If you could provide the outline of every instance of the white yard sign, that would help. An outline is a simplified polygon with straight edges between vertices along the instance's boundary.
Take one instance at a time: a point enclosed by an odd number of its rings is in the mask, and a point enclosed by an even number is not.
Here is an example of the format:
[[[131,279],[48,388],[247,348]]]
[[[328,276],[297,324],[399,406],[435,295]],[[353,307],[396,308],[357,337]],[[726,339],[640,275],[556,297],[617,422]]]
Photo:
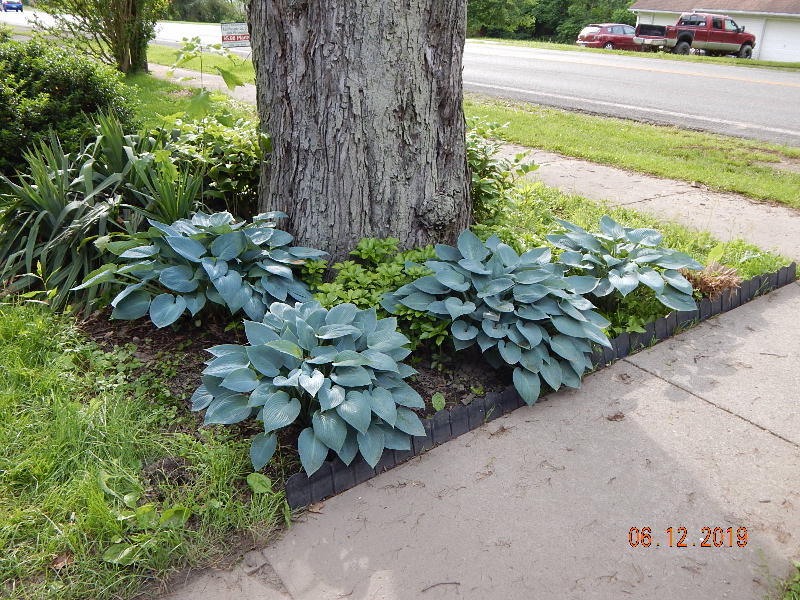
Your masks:
[[[250,46],[250,37],[247,25],[247,23],[221,23],[222,43],[223,47],[246,47]]]

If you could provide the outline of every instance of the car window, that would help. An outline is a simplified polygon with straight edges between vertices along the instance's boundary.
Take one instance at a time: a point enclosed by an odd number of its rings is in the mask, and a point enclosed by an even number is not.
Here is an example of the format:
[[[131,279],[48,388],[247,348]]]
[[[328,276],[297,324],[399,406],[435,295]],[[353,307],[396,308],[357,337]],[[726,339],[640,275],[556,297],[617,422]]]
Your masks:
[[[633,35],[635,32],[635,28],[631,26],[626,26],[622,29],[624,30],[624,34],[629,35]]]
[[[683,26],[700,27],[704,27],[706,24],[705,18],[697,15],[686,15],[681,18],[678,24]]]
[[[712,24],[714,29],[723,29],[723,20],[722,18],[714,17],[712,20]]]
[[[618,35],[623,35],[624,31],[622,27],[620,26],[615,26],[612,28],[612,33]]]
[[[738,27],[735,22],[731,19],[725,19],[725,27],[726,31],[738,31]]]
[[[601,28],[597,26],[587,26],[581,30],[581,31],[579,35],[585,36],[583,35],[588,35],[595,34],[599,32]]]

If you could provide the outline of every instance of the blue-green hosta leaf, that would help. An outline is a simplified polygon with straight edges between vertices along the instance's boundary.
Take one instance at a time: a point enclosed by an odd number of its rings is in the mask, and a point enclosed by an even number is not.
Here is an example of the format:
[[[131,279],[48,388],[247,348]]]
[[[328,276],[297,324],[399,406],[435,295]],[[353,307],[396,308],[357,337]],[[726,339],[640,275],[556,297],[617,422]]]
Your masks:
[[[358,446],[356,437],[357,433],[354,429],[348,428],[347,436],[341,449],[336,453],[345,465],[350,465],[358,452]]]
[[[425,436],[425,430],[423,425],[416,413],[409,409],[402,406],[397,408],[397,415],[395,425],[396,428],[410,435],[417,436]]]
[[[460,292],[463,292],[470,288],[470,284],[463,275],[457,272],[448,266],[435,271],[434,276],[436,280],[450,289]]]
[[[335,385],[331,386],[329,382],[325,382],[318,392],[318,398],[322,410],[330,410],[335,408],[345,401],[345,390],[341,386]]]
[[[130,286],[115,298],[112,304],[114,308],[111,316],[113,319],[132,320],[143,317],[148,312],[151,302],[151,296],[148,292],[138,289],[130,289],[135,286]],[[136,283],[137,287],[141,285]]]
[[[589,293],[596,288],[599,282],[598,278],[587,276],[569,276],[564,279],[564,281],[567,285],[569,290],[577,294],[585,294]]]
[[[576,267],[580,267],[583,263],[583,253],[578,251],[565,251],[558,257],[559,262],[568,266]]]
[[[566,335],[574,337],[586,337],[582,324],[583,322],[567,316],[555,316],[551,321],[554,327],[560,332]]]
[[[582,354],[575,346],[569,336],[557,334],[551,337],[550,344],[551,349],[556,353],[569,361],[578,361],[582,360]]]
[[[373,369],[380,371],[398,372],[398,365],[395,359],[387,354],[371,349],[362,351],[361,356],[367,360],[367,365]]]
[[[318,346],[310,350],[311,357],[305,361],[310,364],[328,364],[334,362],[339,354],[339,352],[334,346]]]
[[[474,340],[479,332],[478,328],[463,320],[455,320],[451,326],[451,332],[454,338],[458,340],[465,341]]]
[[[204,307],[206,303],[206,297],[205,292],[199,291],[193,294],[188,294],[183,296],[186,303],[187,308],[193,316],[197,315]]]
[[[228,271],[226,274],[210,280],[214,286],[226,303],[230,304],[236,301],[239,293],[242,287],[242,279],[241,274],[236,271]]]
[[[518,321],[515,325],[516,329],[526,338],[531,347],[536,346],[541,342],[543,335],[543,329],[538,325],[534,323],[523,321]]]
[[[494,338],[487,336],[484,332],[479,332],[476,340],[479,346],[484,353],[489,349],[495,346],[500,338]]]
[[[458,265],[464,269],[472,273],[479,275],[491,275],[491,270],[487,268],[482,262],[465,258],[459,261],[458,260]]]
[[[298,316],[296,320],[296,327],[299,345],[305,350],[309,351],[316,347],[318,343],[316,337],[314,328],[305,320]]]
[[[626,296],[638,287],[639,281],[637,274],[634,272],[628,272],[620,273],[613,270],[609,272],[608,279],[612,286],[618,290],[623,297]]]
[[[687,255],[683,253],[673,250],[669,250],[662,258],[654,263],[666,269],[672,269],[676,270],[684,268],[694,270],[701,270],[703,267],[696,261]]]
[[[482,299],[488,307],[494,311],[505,313],[509,313],[514,311],[515,305],[511,302],[503,300],[496,296],[488,296]]]
[[[338,367],[334,369],[330,376],[331,380],[340,385],[346,388],[366,386],[370,385],[372,382],[370,371],[361,366],[354,366],[350,367]]]
[[[282,301],[286,300],[289,290],[289,282],[283,278],[269,276],[265,276],[260,279],[261,285],[264,289],[266,293],[273,297],[275,300]]]
[[[300,434],[298,438],[298,451],[302,465],[308,476],[310,476],[320,468],[327,457],[329,449],[324,443],[315,436],[314,431],[311,427],[306,427]]]
[[[482,261],[489,255],[490,251],[478,237],[469,230],[464,230],[459,236],[457,242],[457,247],[459,251],[465,259],[477,261]]]
[[[412,367],[406,364],[398,363],[397,367],[397,371],[398,375],[402,378],[406,378],[419,373],[418,371]]]
[[[312,397],[316,397],[317,393],[323,385],[325,378],[322,372],[316,369],[314,369],[310,376],[309,374],[301,373],[298,380],[299,385]]]
[[[690,295],[693,294],[693,289],[692,285],[679,271],[673,270],[667,270],[663,272],[663,279],[671,286],[680,292]]]
[[[599,326],[592,322],[586,321],[581,324],[586,338],[605,347],[611,348],[611,343],[606,335]]]
[[[296,420],[301,410],[301,404],[299,400],[295,398],[290,398],[286,392],[280,391],[273,394],[268,398],[263,407],[261,413],[265,431],[266,433],[288,426]]]
[[[429,294],[444,294],[450,292],[449,288],[438,282],[434,276],[429,275],[420,278],[413,282],[413,286],[422,292]]]
[[[567,315],[577,320],[582,321],[586,321],[586,318],[581,310],[575,308],[572,303],[567,300],[560,300],[558,303],[558,307],[561,309],[562,313]]]
[[[601,218],[599,225],[602,232],[615,239],[623,239],[625,236],[625,228],[609,216],[607,214]]]
[[[187,237],[180,237],[166,236],[164,239],[174,251],[184,258],[192,262],[201,262],[201,257],[206,253],[206,249],[204,245],[198,241]]]
[[[279,352],[270,347],[261,345],[262,346],[248,346],[246,349],[246,358],[258,372],[267,377],[274,377],[278,375],[283,362],[283,360]]]
[[[423,311],[427,310],[430,304],[435,301],[435,297],[426,293],[417,291],[399,299],[400,304],[414,310]]]
[[[248,357],[246,353],[232,352],[220,356],[212,360],[203,371],[203,374],[221,378],[225,377],[232,372],[238,369],[243,368],[248,366]]]
[[[248,320],[243,320],[245,333],[249,343],[253,346],[260,346],[279,339],[281,337],[270,327],[262,323]]]
[[[625,237],[628,241],[635,244],[639,244],[647,246],[658,246],[663,242],[663,237],[661,233],[653,229],[639,228],[626,231]]]
[[[358,312],[358,308],[352,303],[343,303],[333,307],[326,313],[325,322],[328,325],[349,325],[352,323]]]
[[[515,314],[525,319],[536,321],[548,319],[548,314],[536,306],[528,305],[519,307],[515,310]]]
[[[258,246],[262,246],[269,241],[275,231],[273,228],[265,227],[251,227],[244,230],[244,233],[252,243]]]
[[[490,338],[499,339],[506,337],[509,325],[503,324],[484,318],[481,324],[483,332]]]
[[[232,395],[215,399],[209,406],[205,413],[204,424],[232,424],[240,422],[244,420],[250,416],[252,409],[248,404],[248,396],[241,394],[234,394]]]
[[[369,359],[360,353],[352,350],[347,350],[343,351],[337,352],[333,360],[333,367],[358,366],[363,366],[369,364]]]
[[[139,260],[154,256],[159,253],[159,248],[155,245],[148,245],[144,246],[136,246],[125,251],[119,255],[120,258],[131,259],[135,259]]]
[[[186,300],[181,296],[175,296],[166,293],[155,297],[151,302],[149,310],[150,319],[157,328],[162,328],[172,324],[181,316],[186,309]]]
[[[199,284],[197,280],[193,279],[194,273],[190,267],[183,265],[178,265],[164,269],[159,276],[159,282],[166,287],[177,292],[186,293],[196,290]]]
[[[212,254],[218,258],[224,260],[231,260],[238,257],[247,248],[247,239],[243,232],[239,231],[219,235],[212,243],[210,249]]]
[[[280,390],[270,382],[264,381],[257,386],[250,394],[248,404],[252,407],[262,407],[273,394]]]
[[[348,423],[360,432],[366,432],[370,425],[372,412],[370,404],[368,400],[361,392],[353,391],[347,393],[344,401],[335,408],[336,412]]]
[[[638,277],[639,281],[650,288],[658,294],[664,289],[664,280],[659,272],[647,267],[639,269]]]
[[[513,290],[513,296],[518,302],[527,303],[533,303],[548,295],[551,290],[546,286],[539,284],[517,284]]]
[[[203,410],[208,407],[210,403],[214,400],[214,395],[210,393],[205,385],[201,385],[196,389],[191,398],[192,408],[193,411],[198,411]]]
[[[287,252],[293,256],[303,259],[318,259],[327,255],[329,253],[317,249],[306,247],[295,246],[287,248]]]
[[[539,373],[541,376],[554,391],[556,391],[560,388],[562,381],[561,365],[557,359],[550,359],[549,362],[545,360],[540,368]]]
[[[367,345],[370,349],[382,352],[386,352],[406,345],[410,343],[407,337],[401,333],[394,331],[384,332],[377,330],[367,338]]]
[[[562,366],[561,370],[562,374],[562,385],[576,389],[580,389],[581,385],[581,377],[575,373],[575,367],[562,362]]]
[[[391,390],[394,400],[398,405],[410,408],[425,408],[425,404],[422,398],[412,387],[405,383]]]
[[[392,427],[384,426],[380,426],[384,433],[384,444],[385,448],[393,450],[398,450],[402,451],[411,449],[411,437],[405,433]]]
[[[390,425],[394,426],[396,420],[397,412],[396,404],[393,396],[391,392],[382,388],[374,388],[371,392],[367,393],[365,391],[364,395],[369,401],[373,412],[384,421]]]
[[[519,263],[520,267],[531,267],[548,263],[551,261],[552,253],[551,249],[545,246],[529,250],[523,253],[520,257]]]
[[[259,471],[267,464],[274,454],[277,447],[277,435],[274,433],[258,433],[252,440],[250,451],[251,462],[255,471]]]
[[[315,411],[312,417],[312,423],[314,434],[318,440],[322,441],[327,446],[336,452],[340,451],[346,440],[348,428],[346,422],[333,410],[327,411]]]
[[[484,286],[476,286],[478,298],[484,298],[488,296],[493,296],[501,293],[509,289],[514,286],[514,282],[511,278],[504,277],[492,279]]]
[[[434,248],[436,256],[443,261],[447,261],[456,262],[464,257],[458,249],[452,246],[441,244],[436,244]]]
[[[379,461],[383,453],[384,447],[384,433],[382,428],[376,425],[371,425],[367,431],[357,433],[357,440],[358,446],[361,454],[370,466],[375,467]]]
[[[656,298],[663,304],[668,307],[678,311],[691,311],[697,308],[696,304],[692,296],[688,294],[685,294],[669,286],[668,285],[661,294],[656,295]]]
[[[542,359],[541,354],[535,347],[534,349],[523,352],[520,361],[520,365],[532,373],[537,373],[540,371],[542,364]]]
[[[350,335],[358,334],[362,333],[357,327],[347,324],[327,324],[320,327],[316,334],[317,337],[321,339],[335,339]]]
[[[283,354],[299,359],[303,358],[303,351],[298,345],[286,339],[279,339],[268,342],[266,345],[274,349]]]
[[[520,257],[512,247],[504,243],[499,243],[494,250],[495,253],[506,267],[516,267],[520,262]]]
[[[520,347],[512,342],[502,340],[498,342],[498,349],[501,357],[508,365],[514,365],[518,363],[521,357],[522,352]]]
[[[232,391],[245,393],[253,391],[258,386],[259,381],[255,372],[249,368],[241,368],[233,371],[226,376],[221,383],[222,386]]]
[[[538,400],[541,390],[541,385],[539,375],[523,368],[517,367],[513,373],[513,381],[515,388],[527,405],[532,405]]]
[[[475,311],[477,306],[472,302],[464,302],[458,298],[454,297],[448,297],[444,302],[444,306],[450,315],[451,319],[455,320],[462,316],[469,314]]]

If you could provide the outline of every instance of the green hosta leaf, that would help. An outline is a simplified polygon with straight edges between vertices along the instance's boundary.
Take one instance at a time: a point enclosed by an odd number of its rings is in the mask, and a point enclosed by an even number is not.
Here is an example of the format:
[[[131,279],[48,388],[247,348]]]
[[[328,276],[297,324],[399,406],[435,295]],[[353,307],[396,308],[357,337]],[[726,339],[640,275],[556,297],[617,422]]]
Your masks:
[[[249,368],[241,368],[233,371],[224,378],[220,385],[232,391],[245,393],[253,391],[258,385],[259,381],[254,371]]]
[[[267,464],[274,454],[277,447],[277,435],[274,433],[258,433],[252,440],[250,451],[251,462],[255,471],[259,471]]]
[[[579,389],[581,386],[581,377],[575,373],[575,366],[568,366],[562,362],[562,385],[570,387],[574,389]]]
[[[665,284],[663,278],[660,273],[650,268],[645,267],[639,270],[638,277],[639,281],[649,287],[658,294],[662,292]]]
[[[359,366],[352,367],[336,367],[329,377],[336,383],[346,388],[353,387],[367,386],[371,384],[372,380],[369,371],[363,367]]]
[[[269,397],[263,407],[261,412],[265,431],[267,433],[284,427],[293,423],[299,415],[301,410],[301,405],[300,401],[294,398],[290,398],[286,392],[280,391]]]
[[[694,291],[692,285],[680,272],[673,270],[667,270],[663,272],[663,279],[671,286],[680,292],[682,292],[688,295],[692,295],[693,291]]]
[[[278,340],[280,336],[271,328],[265,324],[247,320],[243,321],[246,336],[249,343],[253,346],[260,346],[272,341]]]
[[[342,324],[330,324],[320,327],[316,335],[319,339],[335,339],[354,334],[360,334],[361,330],[352,325]]]
[[[114,307],[111,317],[115,319],[132,320],[140,318],[147,314],[151,303],[151,295],[143,290],[137,289],[131,291],[123,296],[121,295],[131,288],[127,288],[121,294],[117,296],[112,304]]]
[[[150,304],[149,312],[150,318],[154,325],[158,328],[162,328],[175,322],[183,313],[186,309],[186,300],[181,296],[175,296],[166,293],[155,297]]]
[[[376,388],[368,393],[363,393],[369,402],[373,412],[384,421],[390,425],[394,426],[397,413],[395,401],[391,392],[382,388]]]
[[[444,409],[446,405],[446,400],[443,394],[436,392],[431,397],[431,404],[435,411],[440,411]]]
[[[360,453],[371,467],[375,467],[379,461],[383,453],[384,447],[384,434],[383,429],[376,425],[372,425],[368,430],[357,434],[357,441]]]
[[[692,296],[678,291],[670,287],[666,287],[664,291],[655,297],[663,304],[668,307],[678,311],[691,311],[697,308],[696,304]]]
[[[541,385],[539,375],[518,367],[513,371],[513,381],[515,388],[522,398],[525,403],[532,406],[538,399],[541,391]]]
[[[318,440],[322,441],[327,446],[337,452],[340,451],[345,442],[347,434],[347,423],[333,410],[321,412],[316,410],[312,417],[312,422],[314,434]]]
[[[192,262],[200,262],[202,257],[206,252],[205,246],[196,240],[186,237],[178,237],[168,236],[164,238],[171,248],[181,256]]]
[[[371,420],[371,405],[361,392],[357,392],[353,391],[346,394],[345,401],[338,405],[335,410],[344,420],[360,432],[366,432],[369,427]]]
[[[312,397],[315,397],[322,386],[325,379],[324,374],[315,369],[310,376],[304,373],[300,374],[298,382],[301,387]]]
[[[608,279],[613,286],[619,291],[622,296],[626,296],[638,287],[639,281],[636,273],[632,272],[618,273],[614,271],[609,271]]]
[[[233,395],[217,398],[211,403],[205,413],[204,424],[232,424],[240,422],[247,418],[251,415],[252,409],[248,404],[248,396],[241,394],[233,394]]]
[[[452,323],[451,328],[451,333],[455,339],[465,341],[474,340],[479,332],[478,328],[469,324],[463,320],[457,320]]]
[[[261,473],[249,473],[246,480],[253,494],[269,494],[273,493],[273,488],[270,479]]]
[[[309,427],[301,432],[298,438],[298,451],[302,466],[309,476],[318,470],[322,465],[327,457],[329,448],[320,440],[315,436],[313,428]]]
[[[397,408],[397,418],[394,427],[410,435],[417,436],[425,436],[425,430],[423,425],[416,413],[407,408],[401,406]]]

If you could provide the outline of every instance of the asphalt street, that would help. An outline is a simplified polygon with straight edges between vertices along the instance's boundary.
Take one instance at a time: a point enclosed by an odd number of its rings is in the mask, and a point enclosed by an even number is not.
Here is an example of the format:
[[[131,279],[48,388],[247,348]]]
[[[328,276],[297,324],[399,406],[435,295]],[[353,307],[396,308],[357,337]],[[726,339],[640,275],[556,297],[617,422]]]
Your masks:
[[[466,44],[464,63],[464,86],[466,91],[569,109],[708,131],[786,144],[800,147],[800,71],[660,60],[633,53],[627,56],[526,48],[487,42],[471,41]],[[161,22],[157,29],[155,43],[177,45],[183,38],[198,37],[205,43],[220,42],[219,25]],[[0,21],[25,26],[35,10],[22,13],[0,13]],[[249,49],[240,49],[236,52],[247,56]]]

